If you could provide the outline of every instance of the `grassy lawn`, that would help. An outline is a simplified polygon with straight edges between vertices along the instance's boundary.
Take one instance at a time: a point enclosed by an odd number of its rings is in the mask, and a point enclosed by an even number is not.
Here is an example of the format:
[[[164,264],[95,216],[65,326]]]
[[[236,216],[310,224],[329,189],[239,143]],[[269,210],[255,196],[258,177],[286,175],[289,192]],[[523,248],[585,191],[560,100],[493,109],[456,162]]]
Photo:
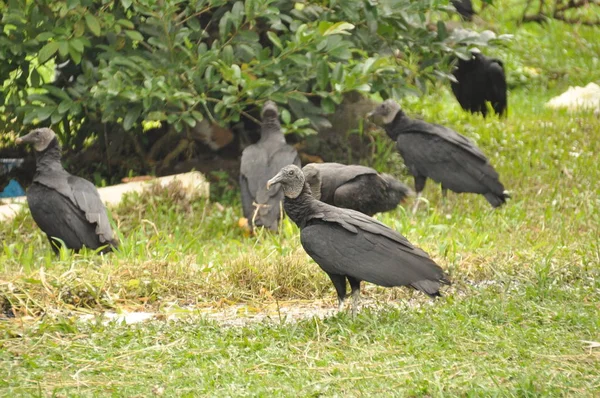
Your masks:
[[[0,318],[0,396],[320,396],[600,396],[600,349],[587,342],[600,342],[600,169],[597,156],[600,151],[600,118],[590,113],[570,114],[543,108],[544,103],[570,86],[600,81],[600,45],[598,28],[553,23],[518,26],[510,21],[516,9],[510,3],[483,12],[494,31],[516,34],[512,45],[494,51],[504,59],[512,87],[509,99],[509,116],[505,121],[462,113],[449,91],[441,86],[430,97],[403,100],[405,111],[452,127],[475,140],[491,160],[514,199],[494,212],[482,196],[450,194],[444,205],[439,187],[430,182],[423,193],[430,203],[413,217],[403,208],[376,217],[428,252],[450,275],[454,283],[436,303],[406,289],[384,289],[369,285],[363,286],[364,307],[356,318],[335,311],[335,292],[324,272],[302,251],[296,226],[285,219],[279,235],[263,231],[249,238],[237,225],[242,210],[234,187],[214,186],[226,194],[213,201],[185,198],[177,189],[132,197],[111,211],[122,242],[122,250],[109,256],[63,253],[57,260],[27,211],[0,227],[0,310],[15,309],[18,318]],[[411,183],[390,141],[375,131],[374,152],[382,156],[364,161]],[[149,311],[160,315],[153,321],[128,325],[118,321],[104,322],[101,312]]]

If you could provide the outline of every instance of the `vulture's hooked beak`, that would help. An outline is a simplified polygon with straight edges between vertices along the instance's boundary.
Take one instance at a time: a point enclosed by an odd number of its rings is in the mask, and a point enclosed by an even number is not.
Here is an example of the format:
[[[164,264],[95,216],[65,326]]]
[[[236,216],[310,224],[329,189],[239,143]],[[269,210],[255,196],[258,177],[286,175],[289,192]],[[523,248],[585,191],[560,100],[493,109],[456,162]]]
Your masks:
[[[370,118],[374,116],[378,116],[382,114],[382,107],[379,105],[374,109],[366,114],[366,118]]]
[[[279,173],[269,180],[267,182],[266,187],[268,191],[272,185],[278,183],[284,178],[282,178],[282,174],[280,171]]]
[[[15,143],[20,145],[21,144],[32,143],[34,135],[31,133],[28,134],[24,136],[20,137],[18,137],[15,141]]]

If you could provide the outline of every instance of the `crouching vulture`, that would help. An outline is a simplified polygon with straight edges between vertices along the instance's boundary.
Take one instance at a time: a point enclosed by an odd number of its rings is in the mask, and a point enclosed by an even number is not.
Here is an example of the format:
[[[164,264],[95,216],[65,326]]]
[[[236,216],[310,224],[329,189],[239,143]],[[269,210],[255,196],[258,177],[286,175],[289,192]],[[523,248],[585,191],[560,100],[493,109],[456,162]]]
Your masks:
[[[352,209],[371,216],[377,213],[389,211],[395,209],[412,191],[409,187],[387,174],[381,174],[372,168],[360,165],[346,165],[338,163],[310,163],[302,169],[314,197],[323,202],[339,207]]]
[[[36,154],[36,170],[32,184],[27,191],[27,201],[33,218],[37,225],[47,236],[54,251],[58,253],[62,241],[67,248],[78,251],[84,246],[94,250],[101,248],[100,252],[108,252],[117,247],[118,243],[114,237],[104,205],[95,186],[90,182],[82,178],[69,174],[63,167],[61,163],[61,150],[55,134],[50,128],[39,128],[16,140],[17,144],[32,144]]]
[[[267,183],[268,187],[274,184],[281,184],[285,196],[284,207],[287,215],[297,224],[301,231],[301,244],[305,250],[329,276],[337,292],[340,310],[343,306],[346,295],[346,278],[350,284],[353,298],[352,313],[356,313],[360,292],[360,281],[367,281],[384,287],[408,286],[421,291],[432,297],[439,296],[440,284],[449,284],[447,277],[441,268],[422,250],[414,246],[400,234],[365,214],[349,209],[339,208],[314,199],[301,168],[291,165],[285,167]]]
[[[410,118],[405,114],[394,100],[387,99],[366,116],[381,115],[387,135],[393,140],[409,171],[414,177],[417,199],[413,208],[413,214],[417,210],[419,199],[424,188],[428,177],[441,184],[444,197],[449,189],[457,193],[465,192],[482,194],[493,207],[502,206],[510,196],[504,189],[498,174],[478,147],[466,137],[459,134],[453,130],[444,126]]]

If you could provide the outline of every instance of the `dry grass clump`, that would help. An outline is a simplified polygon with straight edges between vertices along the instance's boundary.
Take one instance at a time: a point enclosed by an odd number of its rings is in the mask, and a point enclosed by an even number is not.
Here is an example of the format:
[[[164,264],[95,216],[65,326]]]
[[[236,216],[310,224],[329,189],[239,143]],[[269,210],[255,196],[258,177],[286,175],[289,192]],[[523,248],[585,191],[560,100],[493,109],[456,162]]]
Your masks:
[[[244,299],[266,298],[285,299],[311,299],[320,298],[331,290],[331,283],[326,275],[314,262],[310,262],[308,257],[301,248],[297,248],[293,251],[281,257],[278,253],[272,252],[265,257],[252,253],[244,253],[223,264],[222,269],[211,274],[211,285],[216,286],[221,286],[225,294],[231,298]]]

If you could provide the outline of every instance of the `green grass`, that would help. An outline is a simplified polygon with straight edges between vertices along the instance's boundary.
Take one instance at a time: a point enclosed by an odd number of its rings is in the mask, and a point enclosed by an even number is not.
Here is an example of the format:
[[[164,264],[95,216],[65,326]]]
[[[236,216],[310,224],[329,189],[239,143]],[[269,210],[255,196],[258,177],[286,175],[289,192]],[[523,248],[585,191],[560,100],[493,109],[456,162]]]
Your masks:
[[[376,217],[428,252],[450,275],[455,284],[444,290],[445,297],[435,303],[408,289],[385,289],[367,285],[361,293],[367,304],[354,319],[347,313],[335,314],[335,293],[326,276],[301,249],[297,227],[285,219],[278,235],[263,231],[249,238],[237,225],[242,210],[230,187],[218,187],[225,195],[221,203],[198,198],[187,200],[177,189],[130,197],[111,212],[122,243],[121,251],[102,257],[90,252],[75,255],[64,251],[57,260],[26,210],[13,221],[0,226],[0,310],[15,309],[16,319],[0,319],[0,396],[148,396],[152,394],[170,396],[597,396],[600,392],[600,348],[590,348],[582,341],[600,341],[600,204],[599,187],[600,119],[590,113],[572,114],[543,108],[544,102],[572,86],[599,80],[597,29],[559,24],[517,26],[509,20],[515,8],[501,3],[483,14],[497,32],[516,34],[513,44],[496,52],[506,60],[511,88],[508,119],[484,118],[463,113],[446,89],[440,88],[424,99],[405,98],[402,105],[408,113],[450,126],[475,140],[488,156],[514,197],[504,208],[493,211],[481,196],[451,194],[443,205],[439,187],[429,182],[424,193],[429,202],[414,218],[402,208]],[[390,142],[377,132],[373,152],[389,156],[363,160],[412,184]],[[133,325],[102,322],[101,313],[105,311],[152,311],[177,318]],[[241,322],[231,325],[210,314],[239,311]],[[323,319],[314,316],[322,306],[333,311]],[[82,322],[81,314],[95,314],[95,320]],[[255,316],[267,313],[271,319],[257,322]],[[290,308],[297,308],[299,314],[285,318]]]

